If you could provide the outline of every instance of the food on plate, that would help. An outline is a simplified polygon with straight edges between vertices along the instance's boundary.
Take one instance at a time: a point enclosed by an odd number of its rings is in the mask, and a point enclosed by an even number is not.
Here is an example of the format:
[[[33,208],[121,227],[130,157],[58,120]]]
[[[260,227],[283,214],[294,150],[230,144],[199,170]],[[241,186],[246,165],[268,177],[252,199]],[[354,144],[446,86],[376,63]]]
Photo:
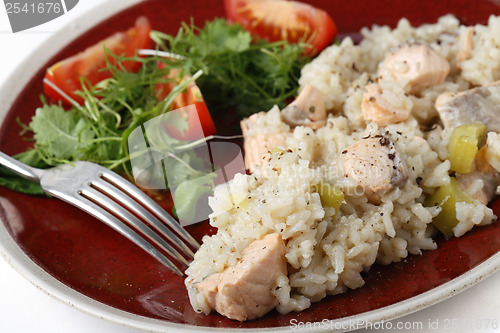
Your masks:
[[[227,317],[241,321],[254,319],[260,317],[272,309],[277,305],[278,300],[272,292],[277,286],[278,279],[286,276],[287,270],[285,259],[285,245],[279,233],[273,233],[265,236],[261,239],[254,241],[241,252],[241,259],[233,266],[229,267],[220,273],[214,273],[195,286],[208,302],[208,306]]]
[[[135,25],[126,31],[116,33],[102,41],[73,56],[58,62],[47,69],[45,78],[53,83],[72,99],[79,103],[83,103],[83,97],[75,92],[82,90],[82,80],[87,84],[94,85],[103,80],[112,76],[112,70],[103,70],[107,67],[107,63],[119,66],[127,71],[135,72],[141,67],[141,63],[133,60],[119,62],[115,57],[123,57],[130,58],[134,56],[139,49],[145,49],[149,48],[151,42],[149,36],[152,27],[146,17],[141,17],[136,20]],[[45,94],[49,96],[55,101],[60,101],[68,103],[67,99],[49,85],[45,84],[44,89]]]
[[[442,83],[450,71],[450,66],[447,60],[436,52],[428,45],[418,43],[401,46],[397,50],[389,52],[382,63],[379,72],[379,76],[381,80],[391,80],[400,82],[405,90],[410,94],[417,94],[424,89]]]
[[[130,30],[114,35],[78,54],[49,67],[46,74],[44,86],[48,99],[44,97],[29,124],[23,125],[23,134],[34,135],[34,148],[18,154],[16,158],[31,166],[45,168],[78,160],[92,161],[124,174],[131,178],[133,173],[129,160],[127,140],[131,132],[140,125],[171,110],[190,105],[196,106],[176,113],[151,139],[156,144],[153,148],[174,153],[178,159],[173,168],[189,165],[176,175],[175,184],[196,178],[207,167],[189,151],[177,152],[177,148],[190,142],[214,134],[216,130],[212,118],[215,113],[235,108],[234,117],[240,114],[251,114],[260,107],[270,107],[275,104],[284,106],[287,99],[297,92],[300,69],[309,57],[303,55],[305,44],[291,44],[286,41],[270,42],[255,39],[238,24],[230,24],[224,19],[208,20],[202,28],[184,23],[175,36],[152,30],[147,18],[141,17]],[[39,185],[0,168],[0,185],[25,193],[39,195],[43,193]],[[192,193],[204,193],[213,186],[211,177],[204,177],[205,182],[192,182],[197,188],[175,194],[177,203],[183,197],[186,208],[199,197]],[[139,50],[152,44],[149,36],[160,50],[176,53],[166,58],[157,54],[156,50],[148,50],[151,56],[136,56]],[[141,184],[158,183],[155,175],[141,171]],[[196,125],[199,118],[201,127]]]
[[[355,180],[361,188],[370,203],[380,204],[382,195],[397,186],[402,187],[408,179],[406,167],[399,154],[396,147],[389,137],[378,134],[379,135],[365,137],[347,147],[342,153],[344,156],[343,167],[345,172],[345,176]]]
[[[366,91],[363,95],[363,101],[361,106],[365,120],[375,122],[380,126],[384,126],[393,123],[397,123],[406,120],[410,115],[413,104],[409,96],[405,96],[402,87],[397,83],[390,81],[373,83],[366,86]]]
[[[216,128],[200,89],[193,80],[187,86],[184,91],[177,93],[169,109],[176,110],[176,115],[180,116],[185,122],[185,126],[180,127],[177,122],[173,123],[166,121],[164,125],[166,132],[175,139],[182,141],[191,141],[198,140],[216,133]],[[188,74],[181,78],[182,72],[176,68],[170,68],[168,74],[168,81],[157,83],[155,87],[155,96],[160,101],[167,99],[174,89],[183,81],[192,79]],[[158,68],[162,69],[168,66],[163,62],[158,62]],[[189,105],[194,105],[196,108],[184,108]]]
[[[206,22],[202,28],[184,23],[176,35],[169,35],[154,31],[151,36],[161,50],[186,57],[185,61],[180,62],[182,69],[188,73],[194,73],[201,69],[204,74],[197,82],[212,112],[225,112],[229,110],[235,110],[237,116],[247,116],[260,110],[267,110],[276,104],[281,107],[285,106],[288,99],[297,93],[298,86],[297,82],[302,66],[311,59],[304,54],[306,43],[292,43],[282,40],[271,42],[256,38],[239,24],[230,24],[224,19],[215,19]]]
[[[306,85],[294,101],[285,107],[282,111],[282,115],[286,123],[293,127],[298,126],[307,126],[316,129],[325,125],[327,116],[324,102],[320,91],[310,85]]]
[[[229,20],[240,24],[254,36],[258,36],[271,42],[285,40],[287,40],[292,43],[303,42],[307,42],[306,51],[310,56],[316,54],[332,43],[337,34],[337,29],[335,23],[327,12],[321,9],[308,4],[297,1],[273,0],[224,0],[226,14]]]
[[[222,275],[242,267],[241,260],[250,245],[277,234],[284,242],[287,273],[276,277],[274,269],[267,278],[277,287],[267,289],[266,299],[277,299],[276,311],[283,314],[306,309],[323,298],[364,286],[363,273],[376,263],[389,264],[438,247],[435,237],[460,237],[474,227],[492,223],[496,218],[487,204],[494,196],[500,183],[500,129],[496,126],[500,97],[496,81],[500,79],[500,61],[492,47],[498,39],[500,17],[490,16],[488,24],[464,28],[454,16],[440,17],[439,22],[415,28],[402,18],[395,29],[378,26],[362,29],[363,40],[357,45],[348,36],[337,45],[329,46],[303,68],[299,82],[299,97],[287,107],[275,107],[242,120],[248,174],[238,174],[227,184],[217,186],[209,202],[213,212],[210,216],[210,223],[218,233],[203,238],[203,243],[186,273],[185,282],[193,309],[206,314],[214,310],[236,320],[250,319],[257,315],[235,316],[214,304],[214,294],[208,295],[204,286]],[[325,117],[313,118],[316,109],[308,105],[324,105]],[[230,307],[231,298],[225,297],[225,306]],[[321,126],[309,126],[317,121],[322,121]]]
[[[289,126],[284,123],[277,127],[275,126],[275,122],[270,121],[264,112],[260,112],[252,115],[249,117],[241,121],[241,128],[244,139],[245,163],[246,170],[253,172],[257,166],[262,165],[265,160],[264,156],[267,152],[272,150],[277,147],[285,145],[287,136],[291,135]],[[280,113],[275,113],[278,118]]]
[[[324,126],[327,116],[324,102],[320,92],[308,84],[301,92],[296,99],[284,108],[281,112],[272,112],[277,117],[282,117],[283,122],[277,126],[275,121],[265,116],[265,112],[256,113],[241,121],[241,130],[244,138],[245,166],[249,171],[253,172],[258,165],[265,165],[265,155],[270,151],[277,147],[285,145],[286,138],[291,135],[291,130],[296,126],[306,126],[314,129]]]
[[[455,171],[461,174],[469,174],[472,170],[473,164],[478,151],[478,147],[483,138],[486,131],[486,125],[482,123],[472,123],[465,125],[457,126],[453,131],[449,139],[448,147],[448,154],[450,162],[450,170]]]
[[[459,50],[456,57],[456,64],[457,68],[460,68],[460,64],[465,60],[472,58],[473,41],[474,27],[467,27],[463,26],[461,28],[459,40]]]
[[[500,90],[500,82],[495,82],[490,85],[478,87],[460,92],[445,92],[438,96],[435,105],[443,124],[445,130],[452,130],[458,126],[468,124],[472,122],[480,122],[487,126],[489,131],[500,132],[500,119],[498,119],[498,112],[500,112],[500,107],[495,99]]]

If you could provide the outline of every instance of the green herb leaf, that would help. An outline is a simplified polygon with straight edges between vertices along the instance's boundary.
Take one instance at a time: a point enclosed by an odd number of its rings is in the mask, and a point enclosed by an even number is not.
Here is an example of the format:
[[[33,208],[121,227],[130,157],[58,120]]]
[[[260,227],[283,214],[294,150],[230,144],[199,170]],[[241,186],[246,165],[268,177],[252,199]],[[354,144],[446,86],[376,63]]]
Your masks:
[[[253,40],[250,34],[239,24],[229,24],[223,19],[216,19],[212,21],[207,21],[201,30],[193,24],[184,24],[175,36],[168,35],[153,31],[151,35],[163,50],[176,54],[186,56],[186,60],[179,62],[187,73],[194,73],[201,68],[206,75],[200,78],[197,82],[211,111],[220,110],[236,110],[240,116],[246,116],[252,113],[269,110],[274,104],[284,108],[290,98],[296,96],[301,67],[311,59],[304,55],[305,44],[291,44],[286,41],[274,42],[269,42],[261,40]]]
[[[180,219],[184,221],[191,221],[194,219],[196,212],[196,205],[201,197],[212,193],[214,184],[213,183],[216,173],[210,173],[194,179],[180,183],[174,192],[175,212]]]
[[[165,122],[167,122],[172,125],[182,134],[180,135],[184,135],[184,132],[188,130],[188,124],[186,120],[181,116],[180,112],[168,112],[165,116]]]
[[[34,137],[37,146],[45,152],[48,156],[58,160],[70,159],[76,150],[86,147],[95,135],[88,125],[85,119],[80,117],[74,111],[65,111],[62,107],[55,105],[46,105],[41,108],[38,108],[29,126],[34,133]]]
[[[28,180],[20,176],[6,168],[0,165],[0,185],[15,191],[22,193],[33,195],[47,195],[41,188],[39,183]],[[25,152],[20,154],[13,157],[21,162],[35,167],[42,168],[48,167],[45,163],[41,158],[39,152],[36,150],[29,150]]]

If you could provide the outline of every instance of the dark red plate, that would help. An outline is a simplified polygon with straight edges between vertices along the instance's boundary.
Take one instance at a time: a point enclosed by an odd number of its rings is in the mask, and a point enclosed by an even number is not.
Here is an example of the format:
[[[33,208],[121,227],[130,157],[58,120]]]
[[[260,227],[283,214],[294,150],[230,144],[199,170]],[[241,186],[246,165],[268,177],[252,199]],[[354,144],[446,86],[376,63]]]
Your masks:
[[[207,327],[252,328],[289,327],[292,318],[302,322],[311,322],[349,317],[384,308],[423,294],[462,276],[498,253],[500,249],[500,223],[478,228],[460,238],[447,241],[438,240],[439,250],[425,252],[419,256],[411,256],[401,262],[388,266],[374,266],[367,275],[365,287],[340,295],[328,297],[303,312],[280,315],[274,311],[259,320],[242,323],[231,321],[216,314],[206,315],[194,313],[189,303],[183,280],[171,272],[114,231],[80,211],[58,200],[24,195],[0,188],[0,217],[4,227],[21,250],[39,267],[66,286],[101,303],[128,313],[172,323]],[[45,68],[59,60],[73,54],[115,32],[130,27],[139,15],[148,16],[154,29],[174,34],[182,21],[193,19],[196,24],[202,25],[205,20],[224,15],[222,0],[177,1],[169,0],[146,0],[120,12],[82,34],[37,71],[13,103],[0,130],[0,150],[12,155],[24,150],[29,144],[20,138],[16,118],[28,123],[39,103]],[[435,22],[438,17],[451,12],[467,24],[486,23],[489,14],[500,14],[498,1],[432,1],[412,0],[400,1],[378,0],[349,1],[333,0],[317,0],[309,2],[330,12],[336,23],[342,36],[350,35],[357,38],[360,27],[375,24],[388,24],[394,27],[399,19],[405,15],[414,25]],[[206,222],[187,228],[199,241],[204,234],[213,232]],[[494,203],[493,208],[498,214],[500,206]],[[166,198],[163,202],[168,210],[169,204]]]

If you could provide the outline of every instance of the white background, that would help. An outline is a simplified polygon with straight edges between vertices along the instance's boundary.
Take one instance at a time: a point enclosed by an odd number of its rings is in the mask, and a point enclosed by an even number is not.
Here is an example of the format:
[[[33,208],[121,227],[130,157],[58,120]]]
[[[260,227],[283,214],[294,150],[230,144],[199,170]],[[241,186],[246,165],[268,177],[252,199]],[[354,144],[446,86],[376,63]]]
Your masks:
[[[10,267],[4,259],[0,257],[0,333],[23,333],[27,332],[50,333],[62,332],[75,333],[83,332],[102,333],[128,333],[136,331],[104,320],[92,317],[54,299],[38,289]],[[388,331],[417,332],[500,332],[500,274],[499,273],[458,295],[436,305],[368,331]],[[3,3],[0,4],[0,87],[7,80],[13,69],[21,63],[25,57],[54,32],[88,10],[108,0],[80,0],[77,6],[65,15],[45,24],[26,31],[12,34]],[[406,325],[401,329],[396,329],[400,325]],[[405,328],[415,327],[417,329],[403,329]]]

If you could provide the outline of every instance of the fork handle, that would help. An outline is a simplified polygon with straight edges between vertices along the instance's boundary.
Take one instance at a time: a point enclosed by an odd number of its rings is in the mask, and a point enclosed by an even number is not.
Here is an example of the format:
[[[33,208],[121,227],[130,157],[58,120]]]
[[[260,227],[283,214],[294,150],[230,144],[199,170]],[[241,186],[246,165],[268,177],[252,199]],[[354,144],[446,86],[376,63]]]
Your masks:
[[[37,169],[20,162],[19,161],[0,151],[0,164],[12,171],[29,180],[37,182],[40,182],[40,176]]]

